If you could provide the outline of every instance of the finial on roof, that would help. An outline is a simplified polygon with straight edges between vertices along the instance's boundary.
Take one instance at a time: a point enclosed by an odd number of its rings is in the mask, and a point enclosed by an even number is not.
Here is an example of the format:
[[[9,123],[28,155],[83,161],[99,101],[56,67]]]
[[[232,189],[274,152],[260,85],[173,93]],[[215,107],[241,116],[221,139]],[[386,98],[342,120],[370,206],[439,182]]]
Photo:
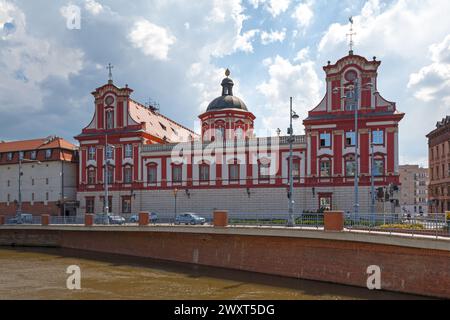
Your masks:
[[[229,69],[227,68],[225,72],[226,78],[227,76],[228,78],[231,73]]]
[[[106,68],[109,70],[108,79],[108,83],[110,83],[110,85],[113,81],[112,72],[112,70],[114,67],[110,62]]]
[[[347,35],[349,38],[349,55],[353,55],[353,47],[354,45],[353,36],[356,35],[356,34],[353,29],[353,25],[354,21],[353,20],[353,16],[349,17],[350,27],[350,33],[347,34]]]

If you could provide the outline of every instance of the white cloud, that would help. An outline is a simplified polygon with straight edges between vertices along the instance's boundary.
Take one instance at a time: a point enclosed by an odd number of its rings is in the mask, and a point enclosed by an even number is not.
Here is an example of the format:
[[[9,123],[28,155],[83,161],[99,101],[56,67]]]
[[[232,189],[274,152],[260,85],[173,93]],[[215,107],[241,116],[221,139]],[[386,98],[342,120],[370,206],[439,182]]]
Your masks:
[[[297,53],[295,58],[294,59],[295,62],[302,61],[304,61],[309,58],[310,48],[308,47],[304,47],[306,48],[303,48]]]
[[[266,11],[268,11],[274,18],[288,9],[291,2],[291,0],[249,0],[250,4],[255,8],[259,8],[258,7],[263,5]]]
[[[317,104],[319,100],[322,83],[316,74],[314,62],[308,60],[298,64],[294,64],[278,55],[272,60],[265,59],[263,63],[268,69],[269,80],[263,82],[257,86],[257,91],[264,96],[266,103],[265,107],[266,115],[263,120],[264,127],[259,129],[275,131],[277,127],[282,128],[287,126],[287,120],[286,114],[289,114],[289,97],[293,97],[295,111],[300,115],[300,119],[306,118],[307,113],[307,109]],[[296,133],[300,134],[303,129],[300,122],[296,124]]]
[[[167,29],[154,24],[147,20],[143,19],[134,24],[133,28],[129,34],[128,37],[133,46],[142,50],[144,54],[152,57],[158,60],[167,60],[170,47],[175,43],[176,39]]]
[[[297,5],[292,16],[296,21],[299,27],[304,29],[310,25],[314,17],[314,13],[312,8],[313,4],[314,3],[310,0],[306,0],[305,2],[302,2]]]
[[[280,31],[272,31],[272,30],[269,32],[263,31],[261,34],[261,42],[264,46],[265,45],[278,41],[279,42],[283,42],[286,36],[286,28],[282,28],[284,29]]]
[[[417,72],[411,74],[409,79],[408,88],[415,90],[414,96],[418,99],[426,102],[437,101],[445,105],[450,105],[450,34],[445,37],[443,41],[439,43],[430,46],[431,64],[423,67]]]
[[[253,39],[259,31],[258,29],[253,29],[248,31],[241,35],[237,35],[233,48],[236,51],[241,51],[246,52],[248,53],[253,52],[253,47],[252,43],[251,43]]]
[[[2,94],[0,98],[0,110],[13,107],[17,110],[26,109],[40,109],[42,105],[42,100],[45,93],[40,86],[49,76],[67,80],[69,76],[78,74],[83,67],[83,61],[84,55],[83,51],[62,46],[55,41],[39,38],[29,35],[27,31],[25,14],[12,3],[5,1],[0,1],[0,23],[6,21],[14,25],[14,31],[1,40],[0,53],[0,61],[8,62],[0,65],[0,90]]]
[[[95,16],[96,15],[100,14],[103,10],[103,6],[98,2],[94,0],[85,0],[85,9],[93,15]]]

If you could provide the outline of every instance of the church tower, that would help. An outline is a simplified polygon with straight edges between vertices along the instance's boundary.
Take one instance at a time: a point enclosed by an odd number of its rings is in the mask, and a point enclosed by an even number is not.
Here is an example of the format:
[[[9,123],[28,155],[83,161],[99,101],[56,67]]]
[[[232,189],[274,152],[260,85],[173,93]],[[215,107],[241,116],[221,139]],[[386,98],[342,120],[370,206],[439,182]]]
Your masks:
[[[205,141],[217,141],[217,139],[229,140],[230,139],[242,139],[246,137],[252,137],[253,135],[254,122],[255,116],[247,110],[246,104],[239,98],[233,95],[233,88],[234,84],[233,80],[229,78],[230,72],[227,68],[225,73],[226,77],[222,81],[222,94],[211,102],[208,106],[206,112],[202,113],[199,117],[201,121],[202,131],[202,139]]]

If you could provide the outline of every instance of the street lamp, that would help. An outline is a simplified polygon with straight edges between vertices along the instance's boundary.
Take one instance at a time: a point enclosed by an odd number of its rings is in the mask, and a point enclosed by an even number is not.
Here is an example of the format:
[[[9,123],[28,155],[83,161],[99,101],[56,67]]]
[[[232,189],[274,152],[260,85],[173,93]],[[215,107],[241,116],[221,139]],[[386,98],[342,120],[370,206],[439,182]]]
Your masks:
[[[356,78],[353,85],[351,84],[346,86],[340,87],[336,87],[333,89],[333,93],[339,93],[339,89],[347,89],[353,98],[354,115],[355,125],[354,123],[355,129],[355,168],[354,191],[354,208],[355,216],[359,213],[359,197],[358,193],[359,183],[359,171],[358,167],[359,167],[358,163],[359,159],[359,150],[358,127],[358,114],[359,96],[360,90],[359,85],[358,78]],[[373,86],[372,82],[367,84],[363,85],[363,89],[371,89]],[[349,96],[342,96],[341,99],[347,99]]]
[[[288,227],[295,227],[295,222],[293,214],[293,206],[294,202],[292,198],[293,196],[293,142],[294,142],[292,121],[297,119],[300,117],[292,109],[292,97],[290,97],[290,125],[288,129],[289,139],[289,189],[288,198],[289,202],[288,211],[289,215],[288,222]]]
[[[34,162],[38,164],[41,164],[41,162],[37,160],[25,159],[23,157],[20,152],[19,154],[19,169],[18,188],[18,207],[16,213],[18,215],[20,215],[22,212],[22,199],[21,176],[23,175],[22,170],[22,162],[34,163],[32,162]]]
[[[177,196],[178,190],[176,187],[173,191],[174,197],[174,213],[175,211],[174,218],[175,218],[174,222],[175,224],[177,213]]]
[[[104,181],[105,194],[104,197],[104,216],[103,223],[109,223],[109,219],[108,221],[107,217],[109,214],[109,194],[108,185],[110,181],[109,180],[109,174],[108,176],[109,167],[108,148],[112,148],[110,149],[113,150],[116,148],[113,146],[108,144],[108,136],[109,135],[105,134],[105,149],[104,154],[105,160]]]

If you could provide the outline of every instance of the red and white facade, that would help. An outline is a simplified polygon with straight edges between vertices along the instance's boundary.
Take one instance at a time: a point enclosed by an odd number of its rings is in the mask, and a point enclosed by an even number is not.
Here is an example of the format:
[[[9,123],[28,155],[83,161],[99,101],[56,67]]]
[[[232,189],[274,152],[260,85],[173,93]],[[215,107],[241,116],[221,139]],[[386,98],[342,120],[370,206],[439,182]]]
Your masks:
[[[178,212],[187,211],[209,213],[215,208],[226,209],[232,212],[285,212],[288,202],[289,143],[287,137],[258,138],[254,136],[254,116],[240,99],[232,95],[233,81],[227,77],[222,82],[222,95],[212,101],[207,110],[199,116],[202,129],[201,136],[129,98],[132,89],[118,88],[111,82],[93,92],[95,100],[95,113],[91,123],[76,137],[80,143],[80,164],[78,196],[82,213],[103,212],[105,154],[109,156],[108,173],[112,181],[109,190],[111,212],[127,215],[142,210],[173,214],[176,204]],[[357,55],[348,55],[334,64],[325,66],[327,91],[321,103],[311,111],[304,121],[306,136],[295,136],[293,166],[295,211],[316,210],[321,207],[351,211],[353,206],[354,164],[355,159],[354,132],[354,112],[340,96],[346,94],[346,86],[358,79],[362,87],[369,82],[373,85],[367,90],[361,89],[358,106],[359,124],[360,212],[368,212],[370,205],[371,142],[374,142],[375,185],[399,184],[398,167],[398,124],[404,115],[396,110],[395,103],[384,100],[376,90],[377,72],[380,61],[369,61]],[[108,142],[115,147],[105,153],[106,134]]]

